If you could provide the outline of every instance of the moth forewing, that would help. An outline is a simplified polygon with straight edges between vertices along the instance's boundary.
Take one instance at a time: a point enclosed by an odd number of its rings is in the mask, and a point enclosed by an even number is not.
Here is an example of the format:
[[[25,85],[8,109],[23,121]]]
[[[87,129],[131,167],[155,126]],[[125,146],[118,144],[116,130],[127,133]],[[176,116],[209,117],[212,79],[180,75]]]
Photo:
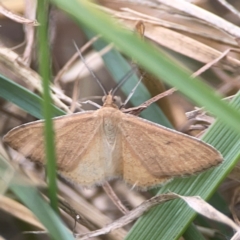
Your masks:
[[[218,151],[211,146],[197,139],[148,121],[128,114],[124,114],[123,119],[122,132],[135,154],[149,172],[156,177],[170,177],[186,175],[190,175],[195,173],[204,171],[204,170],[222,163],[222,156]]]
[[[55,144],[57,155],[57,163],[58,169],[62,169],[69,170],[75,167],[76,162],[86,149],[95,133],[98,123],[93,111],[87,111],[89,112],[79,113],[54,118]],[[44,130],[44,121],[40,120],[34,122],[22,125],[13,129],[7,133],[4,137],[4,141],[14,149],[20,152],[27,157],[36,162],[45,163],[45,153],[43,136]],[[93,134],[89,134],[90,131]]]

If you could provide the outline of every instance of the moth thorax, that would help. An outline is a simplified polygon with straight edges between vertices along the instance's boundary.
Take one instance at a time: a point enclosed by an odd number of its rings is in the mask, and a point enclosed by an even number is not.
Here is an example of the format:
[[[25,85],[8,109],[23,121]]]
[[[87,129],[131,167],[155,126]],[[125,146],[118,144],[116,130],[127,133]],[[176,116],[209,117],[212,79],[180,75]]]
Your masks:
[[[108,117],[103,119],[103,128],[104,134],[107,140],[108,144],[112,146],[113,145],[114,145],[117,133],[117,126],[116,122],[114,118],[108,118]]]

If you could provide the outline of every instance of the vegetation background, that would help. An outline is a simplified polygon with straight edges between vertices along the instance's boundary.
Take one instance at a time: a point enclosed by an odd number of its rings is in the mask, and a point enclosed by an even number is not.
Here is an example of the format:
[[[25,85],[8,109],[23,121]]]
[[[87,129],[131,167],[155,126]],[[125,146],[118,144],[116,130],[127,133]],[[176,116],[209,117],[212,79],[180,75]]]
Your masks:
[[[157,123],[180,130],[195,136],[204,135],[202,139],[217,148],[224,156],[224,163],[220,166],[196,176],[175,180],[154,191],[142,193],[130,189],[120,181],[111,182],[113,189],[128,208],[133,209],[157,192],[161,193],[172,192],[187,196],[199,195],[220,211],[238,223],[239,169],[237,163],[240,157],[239,122],[240,117],[239,74],[239,53],[231,51],[226,57],[222,53],[233,48],[239,49],[238,43],[240,35],[239,22],[239,1],[228,1],[229,5],[224,1],[169,1],[130,1],[98,1],[97,5],[79,1],[53,0],[48,11],[47,1],[12,1],[0,1],[10,12],[0,11],[6,15],[1,17],[0,40],[0,90],[1,118],[0,129],[2,138],[12,127],[37,119],[46,117],[47,113],[54,116],[80,110],[80,102],[91,97],[100,103],[101,90],[76,54],[72,62],[68,62],[76,51],[73,41],[80,47],[85,46],[83,54],[87,62],[104,85],[109,90],[132,69],[132,62],[139,64],[148,74],[131,99],[129,107],[138,105],[173,86],[180,90],[147,108],[141,116]],[[51,205],[56,208],[54,180],[55,165],[48,161],[48,174],[51,174],[48,188],[44,180],[43,168],[34,164],[10,151],[1,142],[0,155],[0,194],[0,235],[5,239],[47,239],[47,233],[23,233],[27,231],[47,230],[51,239],[73,239],[72,234],[63,226],[63,222],[72,231],[83,233],[100,228],[122,216],[100,186],[90,190],[83,189],[62,179],[57,180],[60,197],[61,220],[40,195],[37,189],[41,189],[41,194],[48,195],[46,188],[50,189]],[[134,223],[98,238],[107,239],[189,239],[230,239],[234,233],[232,229],[198,215],[179,198],[154,208]],[[123,86],[119,94],[125,100],[138,81],[138,75],[133,75]],[[145,28],[145,37],[144,41],[132,34],[138,21],[143,21]],[[52,110],[49,101],[41,101],[47,97],[49,77],[51,82],[52,98],[55,106]],[[207,64],[207,68],[198,79],[192,79],[188,76]],[[41,23],[41,27],[28,23],[23,19],[11,14],[11,12],[28,19],[37,19]],[[191,116],[184,113],[194,110],[194,106],[206,108],[211,114],[200,111]],[[231,105],[219,99],[234,95]],[[117,26],[118,21],[132,32],[125,31]],[[45,33],[49,34],[50,51],[46,40]],[[44,91],[39,73],[46,82]],[[93,106],[82,105],[85,110]],[[51,135],[45,138],[51,142]],[[44,23],[49,25],[48,31]]]

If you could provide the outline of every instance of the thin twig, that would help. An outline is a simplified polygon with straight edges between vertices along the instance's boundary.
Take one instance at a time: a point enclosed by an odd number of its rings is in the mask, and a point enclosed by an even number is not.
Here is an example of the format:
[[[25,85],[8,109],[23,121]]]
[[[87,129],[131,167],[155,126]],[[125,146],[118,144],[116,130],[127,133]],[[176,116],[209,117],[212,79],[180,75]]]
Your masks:
[[[2,3],[0,3],[0,13],[4,15],[14,21],[22,24],[27,24],[35,26],[39,26],[39,22],[38,24],[37,20],[31,20],[18,15],[10,11],[6,8],[4,7]]]
[[[33,47],[35,38],[35,27],[31,25],[26,25],[24,29],[25,34],[25,38],[26,44],[25,49],[23,55],[23,59],[24,63],[28,66],[30,66],[32,58]],[[36,17],[37,1],[29,0],[27,2],[26,0],[25,11],[25,16],[29,17],[30,18],[34,18]]]
[[[117,220],[107,225],[101,229],[85,234],[81,235],[82,234],[76,234],[77,238],[81,240],[84,240],[101,235],[106,234],[118,228],[120,228],[128,224],[138,218],[153,207],[162,203],[178,198],[178,196],[174,194],[170,193],[168,194],[164,194],[152,197],[151,199],[145,201],[137,207],[129,212],[125,215]]]
[[[227,49],[218,57],[212,61],[206,64],[201,68],[191,75],[191,77],[195,78],[195,77],[200,75],[214,65],[222,59],[227,56],[228,53],[232,51],[236,52],[240,52],[240,49],[230,48]]]
[[[17,45],[15,45],[15,46],[10,48],[11,51],[13,51],[19,48],[24,46],[26,44],[26,40],[23,41],[23,42]]]
[[[239,19],[240,17],[240,12],[234,7],[229,3],[227,1],[223,0],[216,0],[223,5],[225,7],[231,12],[237,16]]]
[[[124,114],[125,113],[129,113],[134,115],[138,115],[145,109],[153,103],[164,97],[168,96],[174,93],[178,89],[172,88],[168,90],[155,96],[152,98],[146,101],[140,105],[136,107],[125,109],[123,109]],[[191,75],[191,78],[194,78],[200,75],[222,59],[231,51],[238,52],[240,52],[240,49],[230,48],[226,50],[219,56],[219,57],[210,62],[206,64],[198,70]]]
[[[59,204],[59,207],[65,212],[72,217],[75,221],[75,223],[77,222],[82,225],[91,230],[96,229],[96,227],[81,214],[80,214],[67,203],[66,201],[59,198],[58,200]]]
[[[122,19],[124,19],[137,22],[138,21],[143,21],[144,23],[148,23],[152,24],[156,26],[162,26],[166,28],[184,32],[188,33],[205,38],[222,43],[230,45],[234,47],[238,46],[237,45],[236,41],[230,38],[221,38],[218,36],[209,33],[205,31],[202,31],[198,29],[198,31],[187,26],[186,26],[168,21],[144,14],[140,12],[127,8],[121,8],[121,10],[126,12],[116,12],[115,14],[111,14],[115,17]],[[130,13],[135,15],[137,16],[132,16],[126,15],[126,13]]]
[[[26,121],[25,120],[25,118],[15,113],[8,110],[9,109],[4,109],[1,105],[0,110],[0,111],[18,120],[22,122]]]
[[[24,64],[23,65],[23,61],[19,55],[9,49],[5,48],[0,48],[0,63],[3,62],[5,66],[24,81],[27,85],[31,87],[35,90],[41,93],[42,93],[41,76],[40,78],[39,74]],[[69,112],[69,110],[67,106],[53,93],[52,94],[52,98],[55,104],[55,105],[59,107],[67,112]],[[51,86],[52,90],[54,87],[52,84]]]
[[[109,197],[115,205],[124,215],[130,212],[129,211],[124,205],[123,205],[121,201],[115,193],[112,188],[108,182],[105,182],[102,186],[104,190]]]
[[[178,10],[188,14],[204,21],[219,29],[224,31],[232,36],[237,37],[235,38],[240,38],[240,28],[237,26],[212,13],[195,5],[183,0],[170,0],[172,1],[164,0],[155,0],[158,2],[171,7]]]

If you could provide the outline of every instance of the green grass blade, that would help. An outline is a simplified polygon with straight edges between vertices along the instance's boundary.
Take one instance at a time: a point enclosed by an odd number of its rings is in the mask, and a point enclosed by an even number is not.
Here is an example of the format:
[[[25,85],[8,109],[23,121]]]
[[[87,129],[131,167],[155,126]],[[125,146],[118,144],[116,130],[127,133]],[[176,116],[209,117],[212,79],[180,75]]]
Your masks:
[[[184,240],[206,240],[203,235],[199,232],[195,225],[191,224],[190,225],[187,230],[184,234],[184,236],[183,234]]]
[[[54,3],[75,19],[79,24],[83,24],[98,33],[102,34],[103,38],[112,42],[127,55],[134,59],[147,70],[165,81],[171,85],[173,85],[196,103],[203,106],[217,116],[222,119],[222,121],[233,128],[240,133],[239,123],[238,119],[240,119],[240,113],[226,103],[221,101],[220,97],[211,90],[208,86],[197,79],[193,80],[189,78],[189,73],[188,73],[178,66],[170,59],[157,49],[151,45],[144,42],[130,32],[121,28],[110,18],[96,9],[93,9],[87,1],[81,1],[71,0],[67,1],[63,0],[51,0]]]
[[[58,213],[58,206],[57,208],[58,203],[57,198],[57,185],[56,180],[57,176],[56,169],[56,159],[54,139],[54,133],[52,119],[52,101],[50,91],[50,86],[51,72],[50,68],[51,68],[49,43],[48,36],[48,22],[49,0],[43,0],[38,2],[37,11],[38,21],[40,25],[38,28],[38,45],[39,53],[38,51],[39,65],[39,72],[42,77],[43,85],[43,109],[45,122],[44,127],[44,131],[45,141],[44,139],[45,147],[47,172],[48,180],[49,196],[51,205],[54,210]]]
[[[42,109],[43,101],[39,96],[33,93],[27,89],[0,74],[0,97],[1,97],[6,100],[13,103],[27,112],[33,116],[39,119],[43,119]],[[54,106],[52,108],[52,115],[55,116],[60,116],[65,114],[65,112],[58,108]]]
[[[9,162],[5,160],[3,156],[0,155],[0,196],[4,194],[8,188],[11,181],[14,175],[14,169],[10,164]]]
[[[39,194],[36,188],[32,187],[28,185],[21,185],[20,186],[19,181],[16,176],[15,181],[15,183],[10,184],[10,188],[15,194],[35,215],[45,227],[47,229],[49,233],[48,234],[53,238],[51,239],[60,240],[72,240],[74,239],[72,234],[64,225],[60,219],[57,215],[51,208],[47,202],[45,202]]]

